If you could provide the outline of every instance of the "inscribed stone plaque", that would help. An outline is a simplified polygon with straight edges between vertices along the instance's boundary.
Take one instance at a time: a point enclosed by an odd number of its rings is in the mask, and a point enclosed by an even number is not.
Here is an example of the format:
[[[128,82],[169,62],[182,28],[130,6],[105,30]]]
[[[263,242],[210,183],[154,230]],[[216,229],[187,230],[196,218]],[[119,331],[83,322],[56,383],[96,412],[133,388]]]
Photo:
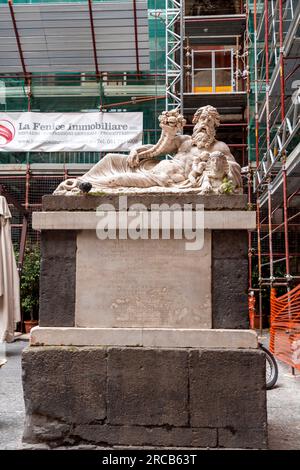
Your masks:
[[[77,244],[76,290],[76,305],[75,322],[78,327],[125,327],[212,328],[211,311],[211,231],[205,231],[204,246],[200,251],[186,251],[185,246],[186,241],[173,239],[167,240],[98,240],[94,230],[85,230],[78,233]]]

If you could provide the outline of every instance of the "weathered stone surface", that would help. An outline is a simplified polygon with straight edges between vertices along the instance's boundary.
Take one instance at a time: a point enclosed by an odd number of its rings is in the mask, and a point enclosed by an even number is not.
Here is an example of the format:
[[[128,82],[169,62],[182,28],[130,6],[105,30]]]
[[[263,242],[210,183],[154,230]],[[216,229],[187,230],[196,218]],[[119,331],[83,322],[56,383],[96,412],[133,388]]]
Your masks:
[[[57,447],[62,445],[73,446],[95,445],[103,447],[116,446],[126,446],[145,447],[149,446],[162,447],[171,447],[214,448],[217,444],[217,429],[207,428],[195,428],[169,427],[171,428],[161,427],[129,426],[113,426],[105,424],[78,425],[74,426],[63,424],[55,420],[50,421],[45,416],[33,416],[30,420],[26,420],[25,427],[24,440],[28,443],[34,443],[37,445],[42,445],[39,443],[47,443],[52,447]]]
[[[41,239],[41,264],[40,287],[40,303],[39,324],[42,326],[74,326],[75,322],[75,294],[76,272],[76,239],[77,235],[76,231],[43,231]]]
[[[248,287],[248,264],[247,260],[241,259],[213,259],[212,266],[212,296],[213,328],[221,329],[224,328],[234,329],[236,328],[245,329],[249,328],[247,291]]]
[[[230,427],[218,429],[218,446],[222,448],[231,448],[248,449],[246,448],[255,449],[266,449],[268,444],[267,441],[267,430],[265,425],[264,427],[235,429]]]
[[[43,231],[41,235],[41,256],[46,259],[53,258],[74,258],[76,255],[76,241],[77,231],[67,231],[59,230],[57,231]]]
[[[179,349],[133,348],[49,347],[31,347],[23,353],[23,377],[26,411],[24,441],[35,444],[46,443],[52,447],[65,446],[75,447],[90,444],[102,447],[125,446],[185,447],[198,448],[212,447],[241,448],[266,448],[266,419],[265,356],[260,350]]]
[[[128,346],[134,347],[139,346],[161,348],[221,348],[225,349],[246,348],[257,348],[258,344],[256,331],[250,330],[185,329],[169,328],[103,328],[35,327],[31,329],[30,338],[30,345],[35,346],[117,346],[123,347]]]
[[[188,352],[184,350],[167,350],[136,348],[110,348],[108,352],[108,373],[107,420],[108,424],[129,425],[146,425],[157,426],[161,425],[178,426],[188,426]]]
[[[186,428],[176,427],[172,428],[160,427],[130,426],[91,425],[80,425],[75,427],[73,435],[88,442],[93,442],[98,444],[138,446],[173,447],[215,447],[217,444],[217,430],[209,428]]]
[[[146,193],[140,194],[126,194],[128,206],[132,204],[143,203],[149,210],[152,204],[191,204],[195,207],[196,204],[204,204],[205,210],[241,210],[247,208],[247,195],[212,195],[202,196],[197,194],[179,193]],[[99,196],[86,195],[69,197],[56,195],[44,195],[42,201],[42,210],[47,211],[89,211],[96,210],[100,204],[111,204],[119,209],[119,199],[121,194],[104,194]]]
[[[95,232],[86,230],[78,234],[77,243],[76,299],[75,318],[76,327],[108,327],[199,328],[211,328],[211,231],[205,231],[203,250],[187,251],[185,239],[154,239],[98,240]]]
[[[209,349],[211,350],[191,350],[190,355],[190,414],[192,427],[205,427],[230,428],[233,434],[249,428],[264,429],[266,421],[265,361],[265,354],[259,350],[237,350],[225,351]]]
[[[162,447],[184,447],[203,448],[207,447],[212,448],[217,446],[217,429],[205,428],[169,427],[164,426],[160,427],[153,426],[149,427],[143,426],[115,426],[104,424],[83,424],[73,426],[69,424],[64,424],[57,420],[48,418],[44,416],[34,415],[26,419],[23,439],[28,443],[34,443],[40,445],[40,443],[48,443],[51,447],[55,447],[63,445],[73,446],[84,445],[95,445],[104,447],[109,446],[134,446],[145,447],[149,446]]]
[[[44,442],[51,443],[53,442],[60,443],[64,442],[66,438],[69,434],[71,429],[71,425],[60,421],[48,416],[33,414],[34,415],[27,415],[25,421],[24,425],[24,429],[23,440],[29,443],[37,443]]]
[[[27,415],[38,415],[47,416],[49,420],[56,419],[61,420],[65,423],[87,423],[104,419],[106,415],[106,350],[99,348],[51,347],[37,347],[24,349],[22,360],[24,397]]]
[[[220,231],[216,230],[212,232],[212,253],[213,259],[242,259],[247,260],[248,252],[248,235],[246,230],[228,230]]]
[[[212,231],[212,298],[213,328],[236,328],[245,329],[249,327],[247,294],[248,290],[248,259],[247,255],[248,251],[247,230],[230,230],[218,231]]]

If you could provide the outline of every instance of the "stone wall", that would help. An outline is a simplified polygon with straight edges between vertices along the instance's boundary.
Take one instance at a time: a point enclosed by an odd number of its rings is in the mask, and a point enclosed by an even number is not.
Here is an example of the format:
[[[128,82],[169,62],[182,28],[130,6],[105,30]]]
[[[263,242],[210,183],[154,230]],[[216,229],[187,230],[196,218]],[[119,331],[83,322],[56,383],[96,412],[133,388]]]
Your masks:
[[[95,444],[102,447],[121,446],[136,446],[214,448],[267,448],[266,425],[265,357],[260,350],[180,349],[72,347],[30,347],[23,353],[23,382],[27,417],[24,438],[27,443],[47,443],[54,447],[62,445]]]

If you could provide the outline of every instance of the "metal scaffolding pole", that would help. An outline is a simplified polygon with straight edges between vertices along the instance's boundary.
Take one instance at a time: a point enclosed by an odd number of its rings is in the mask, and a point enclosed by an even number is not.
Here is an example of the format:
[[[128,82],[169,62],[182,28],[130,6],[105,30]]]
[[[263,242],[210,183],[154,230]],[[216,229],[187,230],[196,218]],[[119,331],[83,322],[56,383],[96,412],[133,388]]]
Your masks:
[[[99,70],[97,54],[96,39],[93,14],[92,0],[88,0],[89,16],[90,22],[90,26],[92,38],[93,48],[93,55],[94,59],[95,71],[97,78],[99,77]]]
[[[183,89],[184,85],[183,78],[183,54],[184,32],[184,0],[166,0],[165,6],[166,16],[166,110],[179,109],[182,114],[183,111]]]
[[[283,194],[284,216],[283,214],[284,222],[284,226],[285,248],[285,254],[286,260],[285,264],[286,268],[286,278],[289,283],[291,277],[290,272],[290,263],[289,248],[288,219],[287,193],[287,176],[286,172],[285,163],[283,163],[282,173],[283,175]]]
[[[258,264],[258,272],[259,294],[259,326],[261,336],[262,334],[262,289],[261,285],[262,281],[262,267],[261,254],[261,250],[260,219],[260,208],[259,199],[257,199],[257,242]]]
[[[13,0],[8,0],[8,4],[10,12],[12,22],[15,35],[15,37],[17,44],[18,51],[21,63],[24,76],[27,81],[28,75],[23,52],[20,37],[16,19],[13,4]]]
[[[265,12],[264,10],[265,33],[265,76],[266,98],[266,105],[265,109],[266,119],[266,134],[267,154],[270,146],[270,107],[269,84],[269,9],[268,7],[269,1],[265,0],[264,3]]]
[[[139,53],[138,31],[137,10],[136,1],[137,0],[133,0],[133,4],[134,20],[135,39],[135,44],[136,62],[136,70],[139,77],[140,72]]]
[[[272,204],[271,193],[272,187],[271,183],[269,183],[268,188],[268,222],[269,236],[268,234],[269,242],[269,247],[270,267],[270,276],[271,286],[274,279],[273,257],[273,247],[272,226]]]
[[[254,84],[255,106],[255,139],[256,143],[255,147],[256,161],[256,168],[258,168],[259,164],[259,147],[258,143],[259,137],[259,127],[258,104],[258,82],[257,59],[257,0],[254,0],[254,65],[255,63],[254,70]]]
[[[279,30],[280,60],[280,90],[281,112],[281,120],[283,121],[285,118],[285,87],[284,66],[284,59],[283,38],[283,0],[279,0]]]

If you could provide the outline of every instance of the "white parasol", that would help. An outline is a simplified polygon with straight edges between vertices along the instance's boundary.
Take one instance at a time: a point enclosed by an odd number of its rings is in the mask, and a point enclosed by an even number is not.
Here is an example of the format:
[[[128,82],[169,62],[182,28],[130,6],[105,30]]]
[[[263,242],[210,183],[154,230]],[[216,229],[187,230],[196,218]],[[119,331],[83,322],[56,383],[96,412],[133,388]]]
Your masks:
[[[19,278],[11,237],[11,227],[10,223],[11,215],[7,202],[4,196],[0,196],[0,342],[5,341],[9,342],[14,340],[14,335],[15,323],[21,321],[20,310],[20,293]]]

